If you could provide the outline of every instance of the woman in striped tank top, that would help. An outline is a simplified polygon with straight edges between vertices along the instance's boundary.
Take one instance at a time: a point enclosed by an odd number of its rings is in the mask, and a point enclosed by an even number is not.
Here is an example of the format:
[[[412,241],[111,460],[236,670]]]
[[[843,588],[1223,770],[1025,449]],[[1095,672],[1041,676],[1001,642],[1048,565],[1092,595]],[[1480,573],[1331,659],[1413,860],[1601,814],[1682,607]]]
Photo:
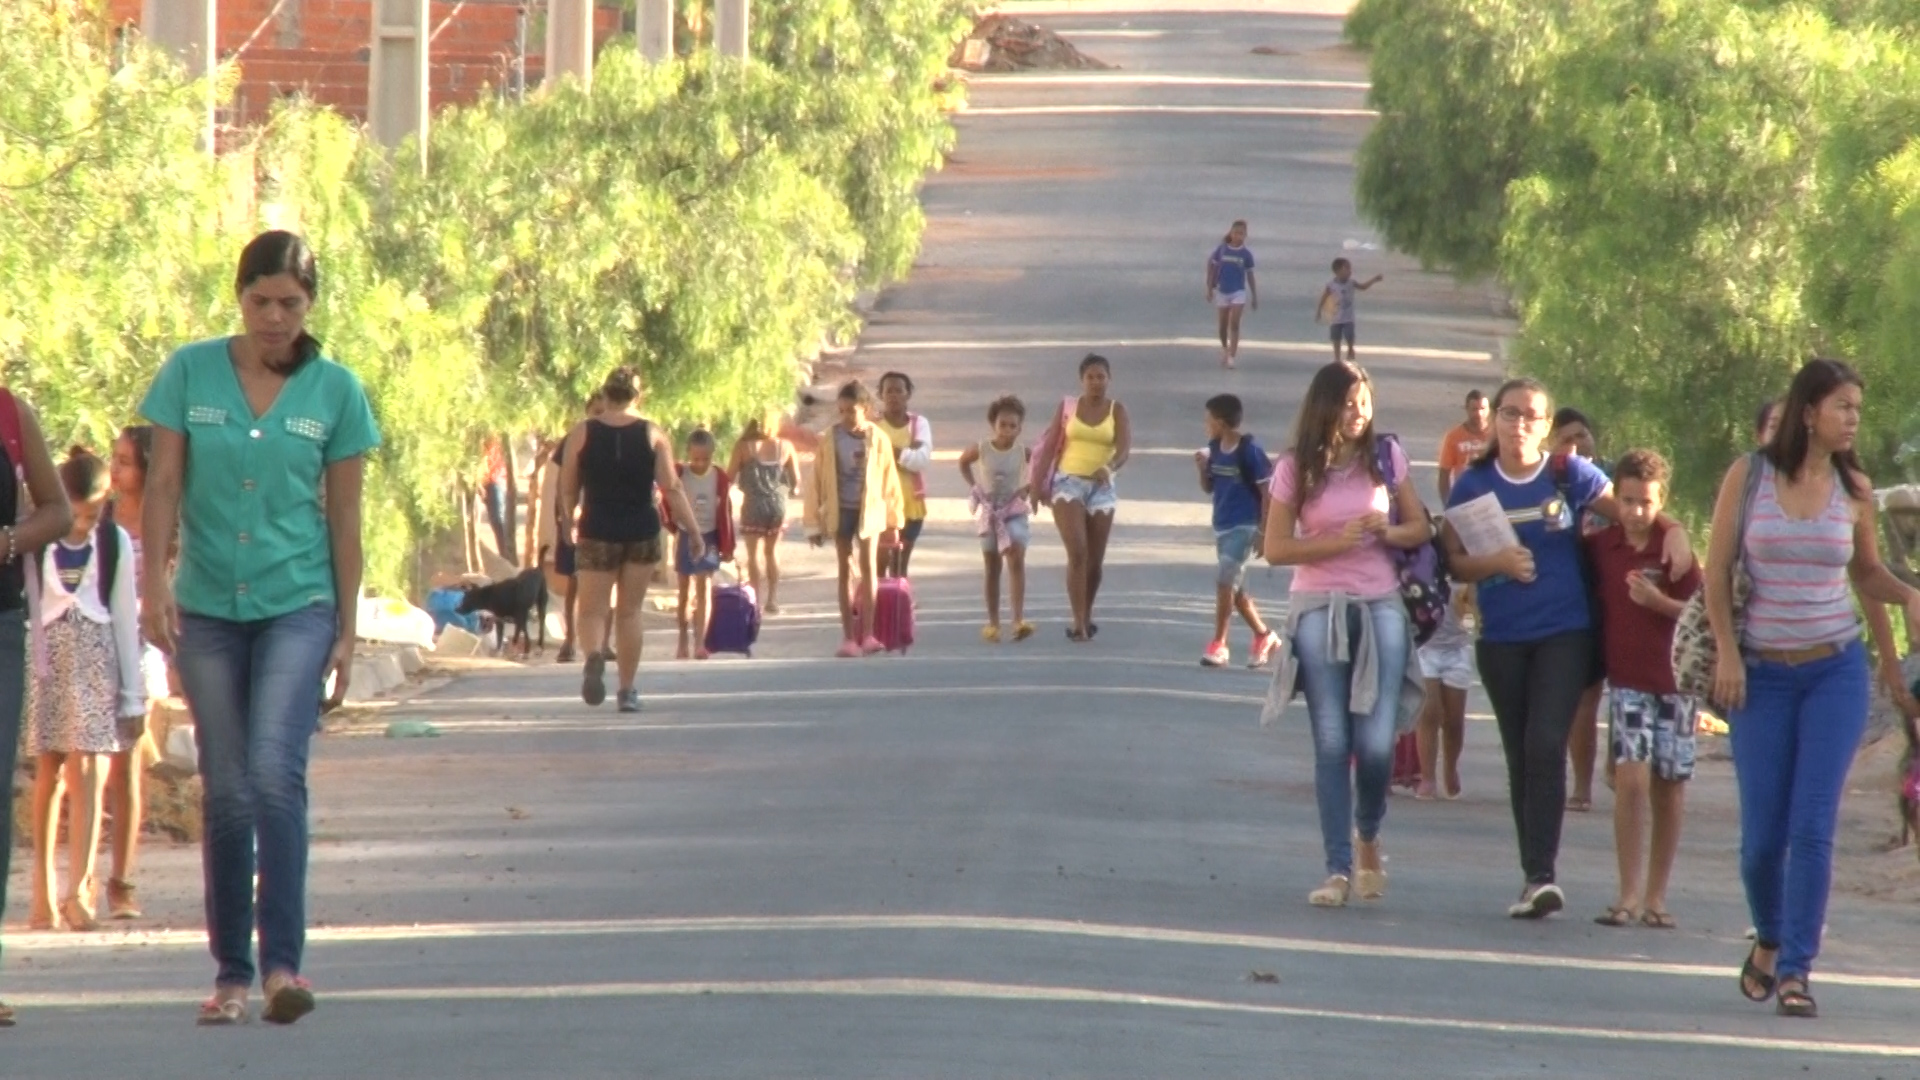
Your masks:
[[[1780,427],[1766,447],[1730,468],[1717,497],[1706,581],[1708,614],[1718,651],[1714,699],[1731,710],[1732,746],[1741,803],[1741,869],[1757,938],[1740,975],[1743,995],[1763,1002],[1777,990],[1780,1014],[1810,1018],[1818,1012],[1807,979],[1819,949],[1831,878],[1832,851],[1842,787],[1865,728],[1870,684],[1853,601],[1905,604],[1909,626],[1920,627],[1920,593],[1901,582],[1880,562],[1871,489],[1854,453],[1864,386],[1850,366],[1816,358],[1798,372],[1780,412]],[[1761,470],[1745,521],[1743,555],[1754,588],[1739,623],[1732,612],[1732,551],[1750,468]]]

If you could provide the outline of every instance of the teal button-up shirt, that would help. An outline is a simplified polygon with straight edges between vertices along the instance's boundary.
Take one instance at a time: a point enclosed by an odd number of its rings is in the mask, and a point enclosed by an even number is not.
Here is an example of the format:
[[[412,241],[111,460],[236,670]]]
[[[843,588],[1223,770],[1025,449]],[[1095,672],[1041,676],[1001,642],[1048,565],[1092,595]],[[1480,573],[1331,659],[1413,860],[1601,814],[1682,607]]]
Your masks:
[[[292,374],[265,415],[254,417],[230,358],[230,338],[187,344],[164,364],[138,411],[150,422],[187,437],[175,599],[181,611],[240,623],[268,619],[336,600],[330,539],[320,497],[326,466],[365,454],[379,445],[380,437],[365,391],[353,372],[325,358],[314,358]]]

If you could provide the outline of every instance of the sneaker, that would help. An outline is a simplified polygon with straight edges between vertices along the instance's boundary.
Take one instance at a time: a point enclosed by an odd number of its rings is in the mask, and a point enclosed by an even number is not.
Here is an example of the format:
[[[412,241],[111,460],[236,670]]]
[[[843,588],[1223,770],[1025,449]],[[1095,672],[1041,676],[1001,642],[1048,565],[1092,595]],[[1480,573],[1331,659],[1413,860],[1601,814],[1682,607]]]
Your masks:
[[[1520,900],[1508,908],[1508,913],[1511,918],[1537,920],[1562,910],[1565,905],[1564,893],[1556,884],[1549,883],[1530,887],[1521,895]]]
[[[1266,633],[1254,639],[1251,646],[1250,668],[1256,669],[1265,667],[1274,653],[1281,645],[1281,640],[1278,634],[1269,629]]]
[[[869,636],[861,643],[860,648],[865,655],[872,655],[886,652],[885,646],[875,637]]]
[[[606,695],[604,673],[607,657],[601,652],[589,656],[584,664],[582,688],[581,692],[583,701],[590,706],[599,706],[604,702]]]
[[[135,920],[143,917],[143,913],[139,905],[135,887],[132,883],[116,879],[109,879],[107,886],[109,917],[114,920]]]
[[[863,655],[860,644],[852,639],[844,640],[834,655],[839,658],[857,658]]]
[[[641,701],[639,692],[637,688],[629,688],[618,692],[617,699],[617,708],[620,713],[639,713],[641,709]]]
[[[1227,643],[1223,640],[1217,640],[1210,643],[1208,647],[1204,650],[1200,660],[1201,665],[1207,667],[1225,667],[1230,661],[1230,653]]]

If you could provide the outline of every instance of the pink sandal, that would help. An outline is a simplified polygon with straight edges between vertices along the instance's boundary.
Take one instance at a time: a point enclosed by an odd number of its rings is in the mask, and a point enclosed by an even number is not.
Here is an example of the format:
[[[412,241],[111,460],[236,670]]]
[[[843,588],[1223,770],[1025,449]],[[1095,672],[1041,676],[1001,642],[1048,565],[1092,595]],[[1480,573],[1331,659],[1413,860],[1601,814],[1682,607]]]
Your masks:
[[[288,1025],[313,1012],[317,1005],[309,982],[303,977],[282,972],[269,976],[263,985],[268,999],[261,1018],[268,1023]]]

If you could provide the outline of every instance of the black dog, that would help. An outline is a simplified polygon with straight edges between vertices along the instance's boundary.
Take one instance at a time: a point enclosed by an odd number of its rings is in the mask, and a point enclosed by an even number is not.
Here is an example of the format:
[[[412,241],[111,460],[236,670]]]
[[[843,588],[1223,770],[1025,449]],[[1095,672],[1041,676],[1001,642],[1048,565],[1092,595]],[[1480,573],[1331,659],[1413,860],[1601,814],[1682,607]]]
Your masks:
[[[1900,759],[1900,779],[1899,810],[1901,821],[1901,846],[1905,846],[1920,835],[1920,719],[1905,716],[1903,726],[1906,739],[1906,747]]]
[[[468,589],[457,609],[459,613],[486,612],[494,617],[497,652],[506,647],[506,627],[510,621],[515,627],[513,641],[522,656],[529,655],[532,646],[528,628],[529,618],[536,612],[539,635],[539,650],[544,653],[548,591],[541,569],[526,569],[511,579]]]

